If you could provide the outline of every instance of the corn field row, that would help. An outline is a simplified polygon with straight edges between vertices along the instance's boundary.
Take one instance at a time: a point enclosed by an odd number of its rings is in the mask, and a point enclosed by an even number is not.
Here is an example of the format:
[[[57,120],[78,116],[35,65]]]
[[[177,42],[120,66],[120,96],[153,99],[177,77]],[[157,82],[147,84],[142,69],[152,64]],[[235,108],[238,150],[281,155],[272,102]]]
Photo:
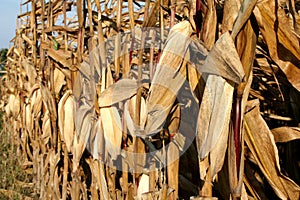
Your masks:
[[[20,4],[20,13],[16,21],[17,28],[13,43],[7,54],[6,73],[1,79],[1,88],[0,108],[4,110],[5,130],[12,134],[23,169],[33,177],[34,189],[33,193],[41,199],[218,199],[289,199],[298,200],[300,196],[300,161],[299,157],[300,121],[300,21],[299,14],[300,2],[296,0],[197,0],[193,1],[175,0],[76,0],[22,0]]]

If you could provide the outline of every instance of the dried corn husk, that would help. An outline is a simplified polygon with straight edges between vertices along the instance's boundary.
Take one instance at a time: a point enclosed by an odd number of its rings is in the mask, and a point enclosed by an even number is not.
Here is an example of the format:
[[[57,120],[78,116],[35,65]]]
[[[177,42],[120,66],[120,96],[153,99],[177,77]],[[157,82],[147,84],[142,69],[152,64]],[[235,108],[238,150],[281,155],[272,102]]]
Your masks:
[[[8,100],[9,103],[6,106],[6,111],[8,114],[9,117],[10,115],[11,113],[11,116],[16,117],[17,117],[20,111],[20,97],[18,95],[10,94]]]
[[[172,28],[167,40],[166,45],[161,57],[155,73],[153,79],[152,84],[149,91],[149,95],[146,102],[147,112],[147,122],[145,128],[145,134],[152,134],[160,131],[175,100],[178,92],[185,80],[186,67],[185,65],[186,61],[184,59],[186,52],[190,42],[189,38],[193,31],[191,26],[189,22],[183,22],[176,25]]]
[[[72,93],[69,89],[63,96],[58,104],[58,126],[63,140],[66,144],[68,152],[71,152],[73,147],[73,143],[75,132],[74,119],[75,103],[73,95],[72,97]]]
[[[116,107],[112,106],[111,107],[105,108],[101,108],[100,110],[101,118],[103,126],[104,136],[106,149],[109,153],[112,158],[112,159],[116,159],[118,155],[119,155],[121,150],[122,132],[122,127],[121,120],[120,116]]]
[[[121,80],[104,90],[98,98],[98,101],[99,107],[107,107],[120,102],[129,98],[136,94],[137,90],[137,81],[129,79],[123,79]]]

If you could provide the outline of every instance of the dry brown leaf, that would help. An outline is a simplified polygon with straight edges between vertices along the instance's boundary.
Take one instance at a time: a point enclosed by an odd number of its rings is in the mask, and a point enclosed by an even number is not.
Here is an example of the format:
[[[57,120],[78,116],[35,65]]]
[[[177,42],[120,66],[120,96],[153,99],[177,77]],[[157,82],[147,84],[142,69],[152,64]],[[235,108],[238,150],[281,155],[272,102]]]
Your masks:
[[[100,56],[99,49],[97,46],[97,41],[95,37],[91,37],[88,42],[89,48],[92,51],[89,54],[89,58],[91,69],[91,74],[92,74],[96,75],[93,77],[96,79],[96,76],[98,78],[101,74],[101,68],[100,59],[99,54]],[[95,83],[96,82],[100,81],[99,80],[95,80]]]
[[[273,135],[274,135],[275,142],[288,142],[294,140],[300,139],[300,128],[298,127],[279,127],[271,130]]]
[[[134,95],[136,94],[138,88],[136,80],[126,79],[121,79],[121,80],[115,83],[103,91],[98,98],[98,101],[99,107],[105,107],[110,106],[116,103],[118,103],[125,100],[130,98]]]
[[[232,38],[229,33],[230,32],[226,32],[220,37],[211,50],[207,56],[203,64],[203,66],[200,66],[199,71],[203,73],[205,73],[217,75],[230,80],[238,84],[242,82],[244,78],[245,74],[238,54],[236,50],[234,42]],[[198,65],[197,68],[198,70]]]
[[[257,45],[257,36],[258,34],[255,25],[255,20],[251,17],[246,23],[243,28],[239,33],[236,38],[236,48],[238,53],[240,57],[241,63],[242,63],[245,74],[245,81],[248,83],[251,78],[250,75],[252,71],[253,67],[253,63],[255,58],[256,52],[255,52]],[[249,88],[251,86],[251,82],[250,84]],[[248,95],[245,97],[248,98]],[[240,89],[242,86],[241,84]]]
[[[238,16],[234,23],[231,35],[235,39],[239,32],[248,20],[256,4],[257,0],[243,0],[241,7],[239,11]]]
[[[205,19],[203,26],[204,27],[206,27],[201,31],[203,31],[202,36],[202,40],[203,40],[206,47],[206,48],[210,50],[214,45],[216,36],[217,24],[217,18],[216,9],[216,5],[214,0],[207,0],[207,7],[208,7],[206,12]]]
[[[93,174],[93,178],[96,179],[97,185],[100,191],[100,199],[108,200],[109,198],[109,194],[107,188],[108,188],[107,185],[105,177],[104,169],[103,166],[104,166],[101,162],[101,161],[89,159],[91,160],[87,163],[90,165],[90,169],[92,170]]]
[[[62,66],[67,67],[71,67],[73,63],[72,62],[72,52],[65,52],[64,50],[58,49],[60,50],[55,50],[50,46],[46,43],[42,43],[41,46],[42,49],[47,50],[47,54],[62,65]]]
[[[300,77],[299,61],[300,59],[300,48],[298,39],[292,31],[292,26],[290,26],[289,19],[286,15],[284,9],[278,5],[278,1],[269,0],[265,1],[261,1],[254,10],[254,13],[265,42],[268,47],[269,52],[272,59],[281,69],[285,74],[292,85],[299,91],[300,89],[300,82],[298,77]]]
[[[263,187],[259,189],[242,175],[243,165],[237,171],[233,130],[225,131],[229,124],[233,87],[237,88],[242,101],[240,117],[242,122],[252,78],[252,64],[255,63],[252,93],[264,100],[262,110],[271,103],[264,92],[276,93],[270,76],[280,74],[273,61],[285,72],[290,82],[299,90],[299,59],[298,0],[263,1],[217,0],[178,1],[174,0],[148,1],[119,0],[41,1],[25,0],[20,7],[22,12],[18,17],[18,25],[12,46],[9,50],[3,82],[5,89],[0,88],[0,106],[5,106],[5,126],[9,126],[21,159],[31,164],[25,166],[33,177],[34,192],[42,199],[176,199],[177,189],[184,199],[199,195],[200,182],[197,171],[197,150],[194,143],[196,121],[200,104],[202,117],[212,129],[210,134],[199,134],[206,157],[200,164],[200,176],[205,182],[201,192],[206,190],[208,197],[195,197],[195,199],[214,199],[212,191],[218,190],[215,194],[224,193],[225,199],[234,198],[247,199],[247,192],[255,198],[266,198],[261,191]],[[145,143],[135,150],[132,144],[140,130],[145,135],[161,130],[171,116],[174,103],[180,89],[184,89],[184,102],[180,118],[180,133],[176,133],[165,154],[160,152],[154,155],[169,161],[179,157],[179,152],[192,143],[185,156],[180,157],[182,165],[178,169],[178,160],[162,171],[155,161],[143,174],[131,173],[137,163],[132,151],[145,149]],[[250,160],[257,159],[251,165],[258,164],[267,180],[280,197],[289,196],[292,200],[299,190],[291,180],[281,175],[275,144],[266,125],[261,129],[262,118],[256,117],[250,128],[255,130],[258,148],[247,138],[252,151]],[[276,140],[282,142],[298,139],[298,128],[282,127],[273,131]],[[136,98],[136,81],[118,79],[118,77],[128,78],[130,73],[134,76],[140,76],[152,79],[155,74],[150,91],[142,85],[143,93]],[[292,97],[292,92],[281,74],[276,83],[281,89],[286,102],[291,103],[293,110],[297,111],[297,98]],[[122,159],[122,168],[127,172],[122,174],[102,163],[103,157],[111,167],[116,163],[109,157],[104,157],[109,153]],[[221,172],[216,176],[223,164],[226,147],[228,152],[228,161]],[[201,25],[203,44],[199,39],[199,30],[194,21]],[[250,108],[250,114],[259,115],[258,108]],[[156,134],[154,144],[159,144],[163,138]],[[169,127],[169,133],[178,132],[175,119],[176,127]],[[281,114],[275,112],[271,117],[280,119]],[[135,73],[135,65],[142,69],[142,73]],[[211,181],[224,182],[219,188]],[[188,93],[188,85],[183,82],[188,80],[192,95]],[[262,34],[257,45],[258,28]],[[256,21],[251,11],[255,5]],[[156,27],[149,32],[142,27]],[[141,116],[136,115],[137,108],[141,108]],[[130,51],[140,47],[145,51]],[[120,33],[128,37],[115,37]],[[184,112],[192,114],[182,118]],[[241,183],[244,179],[247,191]],[[209,48],[211,52],[204,48],[204,43]],[[239,131],[243,142],[243,131]],[[211,76],[218,83],[212,83]],[[62,134],[58,138],[57,129]],[[191,104],[197,108],[190,109]],[[179,23],[169,30],[174,24]]]
[[[65,81],[65,76],[63,72],[60,69],[56,68],[54,70],[54,90],[56,95],[58,95],[63,86],[63,84],[64,86],[66,82]]]
[[[30,92],[28,93],[30,93],[29,98],[30,96],[31,106],[31,111],[33,115],[33,116],[37,116],[40,111],[41,111],[42,107],[42,102],[43,104],[41,92],[38,84],[35,84],[32,88]]]
[[[239,0],[226,0],[224,6],[223,16],[222,25],[222,33],[224,33],[228,31],[232,31],[232,30],[234,23],[236,20],[239,13],[239,10],[241,5],[241,1]]]
[[[210,152],[209,156],[210,168],[210,179],[214,181],[218,173],[222,168],[224,164],[224,161],[226,153],[228,146],[227,144],[228,140],[228,136],[229,132],[222,131],[214,147]]]
[[[204,79],[208,78],[204,75],[202,77],[202,74],[198,71],[197,70],[195,66],[192,66],[188,64],[187,76],[188,78],[189,84],[191,91],[192,94],[196,102],[199,103],[201,102],[201,100],[205,85]]]
[[[37,75],[36,70],[33,65],[34,64],[30,63],[27,59],[24,59],[22,63],[23,67],[24,67],[24,71],[28,77],[28,80],[31,86],[33,86],[36,82]]]
[[[56,106],[55,101],[51,93],[50,89],[46,87],[42,84],[40,84],[40,88],[42,96],[42,98],[44,105],[49,112],[51,117],[53,118],[51,119],[57,119],[57,117]]]
[[[55,151],[53,150],[49,152],[49,160],[50,168],[49,166],[50,177],[49,175],[50,182],[52,182],[54,183],[56,175],[55,174],[57,170],[57,166],[60,160],[60,156],[59,153],[55,153]],[[46,190],[48,190],[47,193],[48,194],[52,194],[54,198],[58,198],[57,194],[55,192],[56,189],[54,188],[57,188],[55,184],[51,184],[53,185],[48,185]]]
[[[105,152],[104,149],[104,140],[103,129],[101,120],[97,119],[95,119],[96,121],[95,125],[94,125],[90,135],[89,140],[87,144],[86,149],[92,154],[93,158],[94,159],[98,160],[102,160],[102,154],[103,156]]]
[[[248,103],[248,112],[245,116],[245,139],[246,143],[254,157],[260,169],[264,175],[278,197],[282,199],[295,199],[295,200],[300,198],[300,188],[297,184],[287,177],[281,174],[280,169],[278,151],[275,143],[274,138],[266,123],[261,116],[259,110],[259,104],[258,100],[254,100]]]

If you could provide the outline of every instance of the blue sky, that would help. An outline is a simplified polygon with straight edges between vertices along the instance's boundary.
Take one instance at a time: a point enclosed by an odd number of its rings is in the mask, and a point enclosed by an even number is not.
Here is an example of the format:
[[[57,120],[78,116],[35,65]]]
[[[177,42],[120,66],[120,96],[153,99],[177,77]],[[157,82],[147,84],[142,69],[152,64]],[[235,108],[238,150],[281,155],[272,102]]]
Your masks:
[[[20,8],[20,0],[1,0],[0,3],[0,49],[3,48],[8,48],[13,45],[8,43],[15,35],[16,23],[17,15],[19,14]]]

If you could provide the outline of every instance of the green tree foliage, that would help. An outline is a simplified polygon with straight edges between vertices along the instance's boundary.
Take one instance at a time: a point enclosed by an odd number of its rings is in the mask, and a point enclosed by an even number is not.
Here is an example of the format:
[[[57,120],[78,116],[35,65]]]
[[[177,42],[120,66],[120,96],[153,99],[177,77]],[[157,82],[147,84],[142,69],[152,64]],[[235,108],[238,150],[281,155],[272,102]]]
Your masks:
[[[0,70],[3,70],[6,62],[8,49],[6,48],[4,48],[0,50]]]

